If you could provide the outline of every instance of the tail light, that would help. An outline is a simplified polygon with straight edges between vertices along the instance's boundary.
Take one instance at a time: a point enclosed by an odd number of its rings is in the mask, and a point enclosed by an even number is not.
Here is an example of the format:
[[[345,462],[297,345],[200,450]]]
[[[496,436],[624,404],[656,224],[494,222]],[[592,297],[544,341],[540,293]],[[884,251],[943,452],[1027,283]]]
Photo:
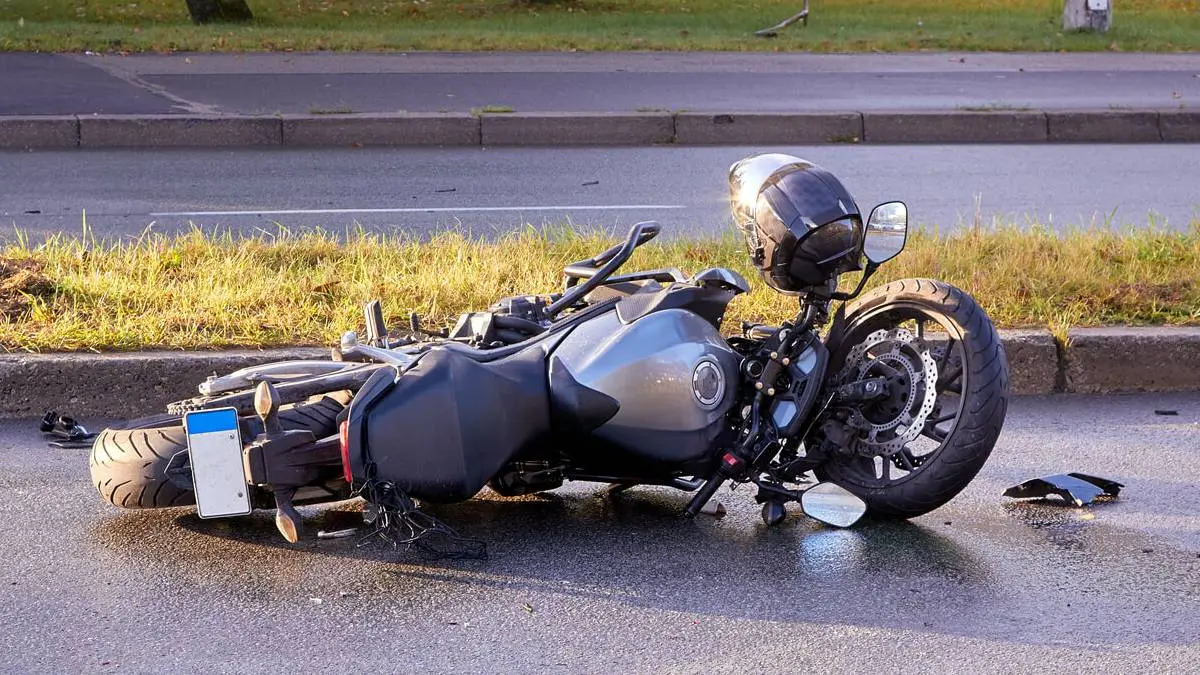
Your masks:
[[[349,443],[349,420],[347,419],[342,421],[339,427],[340,451],[344,477],[348,483],[353,483],[353,479],[350,462],[349,454],[350,450]]]

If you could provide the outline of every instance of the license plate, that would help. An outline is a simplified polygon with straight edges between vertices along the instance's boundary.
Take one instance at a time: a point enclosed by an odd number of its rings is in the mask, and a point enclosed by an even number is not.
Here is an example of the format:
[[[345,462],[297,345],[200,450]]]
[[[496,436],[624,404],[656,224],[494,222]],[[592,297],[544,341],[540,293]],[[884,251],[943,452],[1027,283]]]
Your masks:
[[[213,518],[246,515],[251,512],[248,484],[246,480],[243,459],[243,450],[236,408],[226,408],[186,413],[184,420],[197,507],[200,518]]]

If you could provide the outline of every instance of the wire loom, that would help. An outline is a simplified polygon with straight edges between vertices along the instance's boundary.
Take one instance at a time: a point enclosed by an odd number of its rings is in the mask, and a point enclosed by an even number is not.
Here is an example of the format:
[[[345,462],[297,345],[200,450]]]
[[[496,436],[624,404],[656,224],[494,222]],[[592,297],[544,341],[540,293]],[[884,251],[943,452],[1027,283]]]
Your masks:
[[[364,512],[364,521],[375,528],[357,542],[357,546],[361,547],[378,537],[392,544],[395,549],[403,545],[410,550],[416,550],[430,559],[437,560],[446,559],[487,560],[487,544],[481,540],[464,537],[436,518],[420,510],[413,498],[391,482],[368,480],[359,494],[369,502]]]

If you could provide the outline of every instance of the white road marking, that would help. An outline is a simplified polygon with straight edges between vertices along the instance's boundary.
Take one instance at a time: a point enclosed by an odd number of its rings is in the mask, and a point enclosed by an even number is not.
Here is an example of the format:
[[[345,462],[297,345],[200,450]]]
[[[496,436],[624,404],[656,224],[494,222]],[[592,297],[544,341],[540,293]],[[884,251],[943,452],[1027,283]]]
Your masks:
[[[510,212],[531,211],[602,211],[625,210],[675,210],[687,208],[683,205],[564,205],[562,206],[508,206],[486,207],[438,207],[321,209],[260,210],[157,212],[148,215],[155,217],[216,216],[256,216],[301,215],[420,213]]]

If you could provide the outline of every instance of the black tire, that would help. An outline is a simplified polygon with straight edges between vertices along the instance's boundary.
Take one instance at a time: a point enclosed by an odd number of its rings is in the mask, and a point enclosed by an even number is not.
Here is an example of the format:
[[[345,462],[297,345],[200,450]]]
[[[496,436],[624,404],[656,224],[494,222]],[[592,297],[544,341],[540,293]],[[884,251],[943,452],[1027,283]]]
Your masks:
[[[127,422],[122,428],[105,429],[95,439],[89,461],[92,481],[103,498],[117,507],[133,509],[161,508],[194,504],[194,493],[171,482],[166,473],[167,466],[173,455],[187,448],[181,415],[157,415]],[[336,433],[335,419],[345,405],[335,397],[326,396],[309,402],[281,407],[279,414],[281,423],[285,430],[310,430],[319,439]],[[242,439],[251,439],[262,431],[261,421],[252,415],[240,418]]]
[[[866,501],[870,516],[913,518],[940,507],[966,487],[984,465],[1000,434],[1007,408],[1009,374],[1007,360],[997,332],[982,308],[965,292],[943,282],[924,279],[904,279],[873,290],[847,308],[846,328],[840,343],[833,346],[831,373],[841,370],[850,349],[874,331],[919,317],[938,323],[955,342],[948,342],[937,359],[945,359],[946,378],[956,371],[958,377],[942,387],[943,371],[939,371],[937,397],[955,398],[957,414],[950,429],[940,429],[928,419],[921,436],[928,430],[937,446],[921,459],[915,469],[889,483],[887,457],[875,465],[882,476],[867,476],[863,458],[838,457],[828,461],[815,471],[820,479],[834,481]],[[899,458],[889,462],[900,471]],[[957,381],[958,392],[949,388]]]

